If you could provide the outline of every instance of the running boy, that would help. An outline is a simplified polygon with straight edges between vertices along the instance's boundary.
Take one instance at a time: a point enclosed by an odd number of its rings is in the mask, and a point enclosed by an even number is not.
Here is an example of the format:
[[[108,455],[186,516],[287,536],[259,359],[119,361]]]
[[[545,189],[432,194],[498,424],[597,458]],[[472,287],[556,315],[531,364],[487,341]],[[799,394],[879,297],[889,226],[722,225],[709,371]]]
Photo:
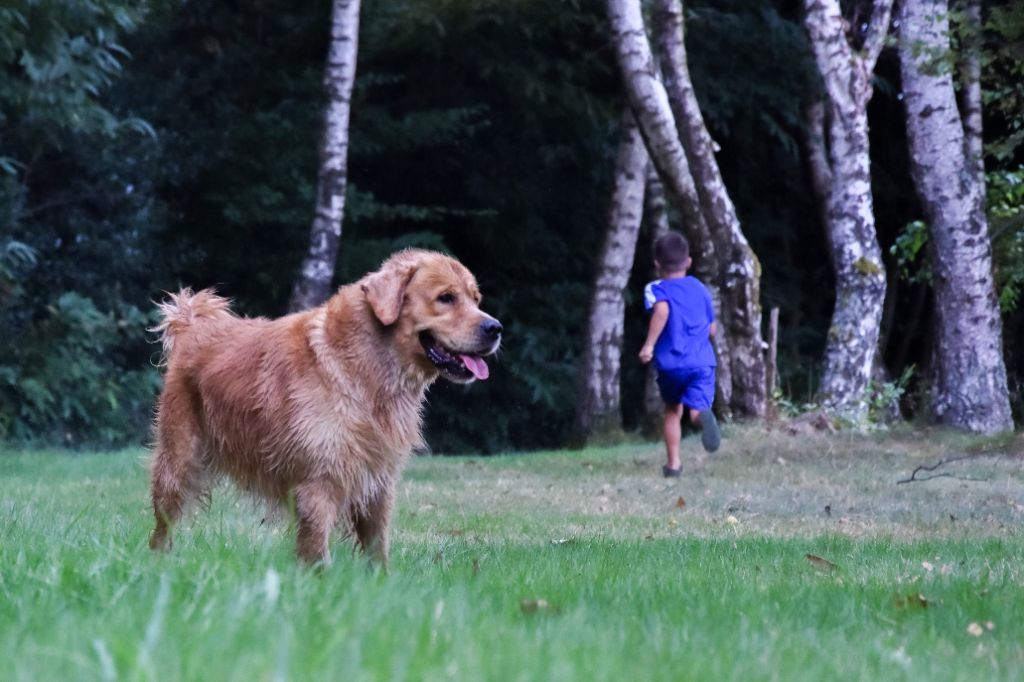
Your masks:
[[[639,354],[642,363],[655,361],[659,391],[664,402],[664,438],[667,451],[667,463],[663,468],[664,477],[678,477],[681,472],[679,449],[681,433],[681,422],[684,406],[690,408],[690,421],[701,429],[703,446],[708,453],[717,450],[720,444],[720,432],[711,407],[714,399],[716,358],[710,339],[717,333],[712,301],[709,292],[699,280],[686,274],[692,262],[687,241],[680,233],[670,232],[655,240],[654,259],[660,278],[645,287],[645,307],[652,312],[647,339]]]

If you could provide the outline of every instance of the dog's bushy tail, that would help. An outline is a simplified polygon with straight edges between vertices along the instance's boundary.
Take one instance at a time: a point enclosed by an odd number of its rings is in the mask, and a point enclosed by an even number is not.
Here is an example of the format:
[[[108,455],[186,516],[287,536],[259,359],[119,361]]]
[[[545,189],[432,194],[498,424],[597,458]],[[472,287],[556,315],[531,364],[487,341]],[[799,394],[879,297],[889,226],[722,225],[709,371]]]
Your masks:
[[[175,294],[171,292],[167,300],[156,304],[161,314],[161,321],[147,331],[158,334],[163,347],[161,364],[165,364],[183,339],[194,335],[205,323],[234,316],[230,309],[230,300],[217,295],[213,289],[205,289],[195,293],[189,288],[185,288]]]

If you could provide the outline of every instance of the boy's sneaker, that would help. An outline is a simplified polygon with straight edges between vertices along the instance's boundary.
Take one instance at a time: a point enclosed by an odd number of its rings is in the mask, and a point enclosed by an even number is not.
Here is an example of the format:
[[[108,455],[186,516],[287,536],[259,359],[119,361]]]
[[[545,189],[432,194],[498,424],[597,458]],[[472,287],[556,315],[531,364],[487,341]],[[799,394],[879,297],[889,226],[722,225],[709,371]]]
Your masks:
[[[720,447],[721,435],[717,421],[712,410],[710,408],[700,413],[699,417],[701,425],[701,441],[704,448],[707,452],[714,452]]]
[[[681,467],[676,469],[670,468],[667,464],[663,466],[663,476],[666,478],[676,478],[681,476]]]

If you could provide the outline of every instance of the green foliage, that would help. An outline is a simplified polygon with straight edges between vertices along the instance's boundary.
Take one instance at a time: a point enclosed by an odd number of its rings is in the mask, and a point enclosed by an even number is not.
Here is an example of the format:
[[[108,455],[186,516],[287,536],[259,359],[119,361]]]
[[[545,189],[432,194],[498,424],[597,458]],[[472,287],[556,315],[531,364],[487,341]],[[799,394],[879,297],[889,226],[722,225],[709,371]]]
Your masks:
[[[70,443],[143,441],[158,374],[146,361],[151,353],[143,336],[146,319],[134,302],[143,303],[145,294],[135,283],[152,273],[146,242],[153,228],[152,198],[145,195],[140,170],[153,139],[153,130],[142,119],[116,111],[104,96],[122,74],[128,54],[121,42],[125,34],[137,29],[150,3],[100,0],[74,2],[22,1],[0,8],[0,61],[6,70],[0,88],[0,329],[0,438]]]
[[[8,238],[0,247],[0,303],[16,297],[21,293],[20,283],[24,272],[34,266],[38,260],[36,250],[26,244]]]
[[[987,174],[987,204],[993,243],[996,283],[1000,306],[1004,313],[1014,312],[1017,308],[1024,283],[1024,168],[1013,171],[998,171]]]
[[[119,359],[126,347],[144,342],[143,329],[152,320],[134,307],[126,307],[117,314],[100,312],[91,300],[75,293],[64,293],[47,310],[44,318],[31,321],[16,337],[3,338],[0,347],[0,437],[22,441],[39,440],[75,445],[82,441],[108,443],[124,442],[125,434],[144,434],[147,429],[146,415],[159,380],[155,367],[147,365],[125,370]]]
[[[868,422],[874,425],[882,425],[890,423],[894,416],[899,416],[899,404],[906,393],[914,376],[915,368],[912,364],[905,367],[899,377],[892,381],[883,382],[871,381],[867,390]]]
[[[895,257],[901,278],[914,283],[930,283],[932,275],[930,263],[925,250],[928,235],[926,222],[919,220],[908,222],[898,235],[890,249],[890,254]]]
[[[987,132],[986,153],[1001,163],[1019,161],[1019,152],[1024,146],[1024,118],[1020,115],[1024,108],[1024,8],[1018,2],[986,7],[988,15],[984,27],[983,76],[983,102],[987,118],[986,127],[995,130]]]
[[[62,133],[115,135],[120,127],[127,127],[152,132],[146,123],[133,118],[124,119],[111,112],[100,100],[101,93],[120,75],[127,52],[118,41],[119,35],[135,30],[145,15],[148,2],[125,0],[93,0],[82,2],[16,0],[0,10],[0,61],[9,69],[0,84],[0,126],[20,128],[18,138],[26,137],[26,130],[52,144],[57,144]]]
[[[1013,312],[1017,306],[1024,281],[1024,170],[1011,171],[994,171],[986,175],[987,214],[993,246],[995,283],[1001,310],[1005,313]],[[895,257],[901,278],[913,283],[931,283],[932,271],[925,247],[928,241],[927,225],[923,220],[909,222],[896,238],[889,252]]]
[[[914,378],[915,368],[913,365],[904,368],[899,377],[892,381],[883,382],[871,381],[865,389],[862,398],[868,409],[864,418],[851,418],[849,414],[841,413],[830,413],[836,424],[843,428],[863,432],[870,432],[885,428],[900,417],[900,404]],[[772,395],[772,401],[781,416],[791,419],[810,413],[829,411],[817,402],[799,402],[780,388],[776,388]]]

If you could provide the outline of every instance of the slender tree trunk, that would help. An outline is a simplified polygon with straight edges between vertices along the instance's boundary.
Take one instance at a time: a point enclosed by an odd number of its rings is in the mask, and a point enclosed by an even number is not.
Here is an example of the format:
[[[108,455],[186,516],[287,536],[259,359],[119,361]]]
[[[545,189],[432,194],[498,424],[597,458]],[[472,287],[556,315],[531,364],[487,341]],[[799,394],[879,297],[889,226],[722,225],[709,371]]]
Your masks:
[[[670,231],[670,222],[668,212],[668,206],[664,186],[653,165],[649,162],[646,171],[646,185],[644,211],[644,219],[650,227],[652,245],[657,239]]]
[[[871,186],[867,106],[873,91],[871,83],[872,73],[888,29],[893,0],[873,0],[870,19],[865,24],[863,45],[855,48],[847,34],[848,28],[859,36],[862,29],[859,21],[852,28],[843,18],[838,0],[805,0],[805,25],[824,86],[825,96],[825,148],[830,180],[824,202],[827,212],[825,228],[831,245],[831,258],[836,277],[836,299],[826,345],[825,364],[820,394],[825,405],[857,420],[867,417],[866,396],[876,355],[886,289],[885,267],[877,240]]]
[[[680,141],[666,90],[659,78],[659,73],[647,37],[640,6],[639,0],[607,0],[616,52],[627,95],[652,161],[680,213],[688,234],[700,239],[690,239],[693,254],[703,256],[707,248],[713,249],[695,185],[683,147]]]
[[[972,171],[977,175],[976,181],[984,183],[984,165],[982,129],[981,58],[981,35],[982,29],[981,0],[966,0],[964,17],[966,41],[961,61],[961,81],[963,93],[963,128]]]
[[[761,334],[760,265],[742,230],[733,204],[724,185],[715,155],[716,146],[707,130],[691,80],[685,51],[683,10],[681,0],[653,0],[652,23],[669,101],[697,191],[702,212],[715,245],[721,317],[719,327],[725,332],[720,344],[716,338],[720,367],[726,363],[730,372],[732,390],[729,402],[734,411],[745,416],[764,416],[767,405],[764,353],[765,345]]]
[[[670,231],[670,225],[667,200],[664,187],[652,163],[648,163],[646,171],[646,184],[644,214],[644,222],[649,228],[653,254],[653,245],[659,237]],[[653,439],[662,437],[663,405],[656,382],[657,371],[653,363],[648,363],[645,374],[644,399],[644,417],[641,430],[644,434]],[[658,277],[652,264],[645,268],[643,263],[639,266],[648,271],[652,280]]]
[[[692,273],[706,284],[715,303],[717,313],[721,315],[718,268],[715,246],[701,209],[699,196],[678,134],[666,91],[661,81],[646,34],[639,5],[635,0],[609,0],[609,10],[619,62],[629,99],[653,165],[681,216],[683,231],[689,241],[694,262]],[[729,400],[732,388],[729,363],[723,362],[716,376],[716,397],[725,397],[716,401],[716,408],[725,416],[729,416]],[[718,352],[727,347],[727,330],[720,330],[720,338],[715,340]]]
[[[902,0],[900,58],[912,174],[929,227],[929,245],[933,263],[937,324],[936,372],[932,406],[940,421],[971,431],[988,433],[1013,429],[1002,345],[1002,327],[992,274],[992,253],[985,213],[983,176],[978,172],[977,157],[972,155],[971,140],[957,107],[952,75],[932,66],[936,55],[949,53],[948,4],[943,0]]]
[[[818,217],[823,227],[830,255],[833,250],[832,228],[829,210],[829,199],[833,190],[833,178],[825,139],[826,127],[826,114],[823,102],[817,97],[804,104],[804,125],[802,131],[805,156],[808,166]]]
[[[680,212],[694,258],[693,273],[707,285],[716,303],[718,317],[723,319],[715,345],[719,357],[718,380],[724,399],[716,408],[727,414],[736,403],[731,394],[735,385],[731,373],[733,362],[729,335],[736,324],[748,324],[753,329],[743,332],[747,336],[759,336],[760,312],[727,310],[730,301],[721,292],[722,283],[729,280],[727,271],[733,264],[724,265],[725,261],[716,253],[717,245],[704,214],[701,201],[679,133],[666,90],[659,78],[657,68],[646,33],[638,0],[607,0],[617,56],[629,99],[653,163]],[[763,350],[759,347],[756,357],[746,361],[758,363],[761,369],[760,388],[761,394],[760,411],[756,411],[757,401],[744,400],[741,406],[745,414],[756,416],[763,414]]]
[[[289,309],[295,311],[319,305],[330,296],[341,234],[345,200],[351,95],[355,77],[358,43],[360,0],[334,0],[332,7],[331,37],[322,85],[327,95],[318,176],[318,185],[309,245],[291,296]]]
[[[583,365],[580,379],[576,418],[576,430],[580,441],[621,432],[620,372],[625,308],[623,293],[628,284],[634,258],[637,239],[643,215],[645,178],[649,158],[632,113],[627,109],[621,119],[614,185],[609,214],[609,223],[592,292]]]
[[[834,181],[825,140],[826,122],[825,108],[820,99],[813,99],[804,105],[803,146],[820,221],[824,228],[829,254],[835,249],[829,199],[834,191]],[[891,379],[883,362],[884,352],[887,344],[886,331],[890,329],[895,311],[895,274],[886,272],[887,290],[882,310],[879,337],[871,372],[871,380],[878,386],[887,382]],[[885,405],[885,421],[897,421],[900,416],[899,400],[895,400]]]

